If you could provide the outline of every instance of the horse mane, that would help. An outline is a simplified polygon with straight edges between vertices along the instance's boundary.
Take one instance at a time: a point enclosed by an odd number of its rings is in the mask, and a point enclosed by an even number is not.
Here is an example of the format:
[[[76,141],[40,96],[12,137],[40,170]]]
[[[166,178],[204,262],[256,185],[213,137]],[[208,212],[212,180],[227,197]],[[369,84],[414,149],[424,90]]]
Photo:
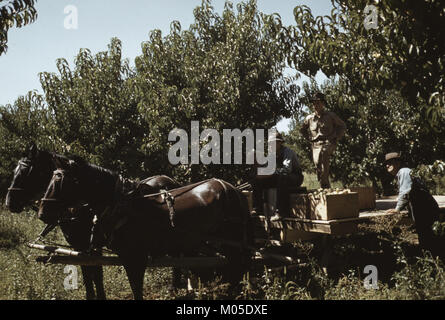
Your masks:
[[[98,182],[102,182],[106,185],[110,186],[110,182],[115,182],[119,175],[118,173],[109,169],[90,163],[83,158],[78,155],[69,155],[63,158],[75,161],[77,168],[77,172],[88,177],[93,179]]]

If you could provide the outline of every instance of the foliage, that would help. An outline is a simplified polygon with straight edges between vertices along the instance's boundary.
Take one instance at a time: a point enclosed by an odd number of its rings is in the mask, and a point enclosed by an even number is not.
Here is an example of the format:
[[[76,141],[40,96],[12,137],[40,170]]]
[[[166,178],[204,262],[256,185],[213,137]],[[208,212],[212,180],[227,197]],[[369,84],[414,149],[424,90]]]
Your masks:
[[[3,154],[9,158],[4,164],[6,181],[10,179],[10,171],[24,146],[31,139],[40,141],[42,146],[61,153],[69,152],[79,154],[92,162],[134,177],[158,174],[168,174],[183,182],[194,181],[211,176],[220,177],[235,183],[247,175],[246,166],[211,165],[207,166],[171,166],[167,160],[168,150],[172,143],[168,142],[168,133],[175,128],[181,128],[189,132],[192,119],[200,122],[200,129],[211,128],[217,129],[222,136],[222,129],[270,128],[283,116],[289,117],[298,107],[297,99],[298,87],[293,83],[294,77],[284,77],[285,61],[284,48],[276,41],[282,24],[278,15],[265,15],[259,12],[255,1],[238,4],[236,13],[231,3],[227,2],[222,15],[216,14],[209,1],[203,1],[202,5],[195,9],[195,21],[188,30],[182,30],[178,22],[172,22],[170,35],[163,37],[159,30],[151,31],[149,41],[142,44],[142,55],[136,58],[136,70],[132,69],[127,61],[121,58],[121,42],[113,38],[107,52],[100,52],[93,56],[89,49],[81,49],[72,68],[65,59],[57,60],[58,73],[41,72],[40,77],[43,95],[33,94],[24,100],[19,100],[12,106],[5,106],[4,117],[14,118],[20,108],[27,108],[30,119],[39,118],[30,126],[34,131],[23,132],[5,125],[2,134],[9,150]],[[11,121],[18,128],[21,122],[31,122],[21,116]],[[33,99],[39,99],[38,106],[26,106],[34,103]],[[45,110],[42,114],[34,109]]]
[[[8,32],[10,28],[14,27],[20,28],[30,23],[34,22],[37,18],[37,12],[35,6],[36,0],[1,0],[0,3],[0,55],[6,52],[7,48],[8,36]]]
[[[420,165],[414,170],[413,174],[414,174],[422,178],[422,179],[426,184],[429,190],[434,194],[440,195],[441,194],[445,194],[445,162],[442,160],[436,160],[433,164],[429,165]]]
[[[189,134],[192,120],[199,121],[201,130],[208,128],[216,129],[222,136],[222,129],[270,128],[283,116],[289,116],[297,107],[295,98],[299,88],[292,84],[292,78],[284,77],[284,51],[277,39],[281,24],[279,16],[259,13],[255,0],[238,4],[236,13],[231,3],[227,2],[221,15],[216,14],[209,1],[205,0],[194,12],[195,21],[188,30],[182,30],[179,22],[172,22],[170,34],[163,38],[159,30],[151,31],[149,41],[143,43],[143,54],[136,59],[137,76],[133,81],[139,101],[139,109],[151,129],[145,140],[145,145],[154,157],[145,160],[163,165],[164,171],[180,177],[195,180],[211,176],[223,178],[233,182],[245,175],[245,169],[241,166],[195,166],[189,165],[170,167],[167,158],[169,145],[167,133],[176,128],[184,129]]]
[[[56,141],[56,150],[79,154],[94,163],[134,176],[142,174],[140,164],[145,156],[140,149],[142,139],[147,133],[149,129],[137,110],[137,104],[134,94],[128,83],[128,79],[135,76],[127,60],[122,61],[121,52],[121,43],[117,38],[113,38],[107,52],[99,52],[94,57],[88,49],[81,49],[75,60],[75,68],[71,70],[66,59],[58,59],[57,64],[59,74],[41,73],[40,77],[46,104],[51,114],[49,131]]]
[[[24,151],[33,140],[43,148],[47,148],[51,150],[54,143],[49,139],[47,122],[50,117],[47,109],[45,108],[44,97],[33,91],[24,96],[20,96],[12,105],[0,106],[0,196],[3,198],[12,179],[12,171],[16,164],[16,161],[22,157]]]
[[[442,33],[445,27],[445,2],[438,0],[426,0],[414,1],[400,0],[394,1],[390,0],[374,1],[370,3],[366,0],[333,0],[333,9],[330,16],[314,17],[307,6],[297,6],[294,10],[296,25],[292,31],[284,31],[293,38],[289,53],[289,61],[299,70],[313,77],[319,69],[329,77],[338,75],[347,82],[350,91],[344,94],[352,97],[359,92],[367,92],[376,88],[380,88],[400,90],[414,110],[421,110],[434,123],[442,116],[445,103],[444,80],[443,76],[445,69],[445,49]],[[373,4],[378,9],[378,25],[376,29],[365,30],[365,15],[364,9],[369,4]],[[302,49],[306,50],[304,54],[294,54]]]

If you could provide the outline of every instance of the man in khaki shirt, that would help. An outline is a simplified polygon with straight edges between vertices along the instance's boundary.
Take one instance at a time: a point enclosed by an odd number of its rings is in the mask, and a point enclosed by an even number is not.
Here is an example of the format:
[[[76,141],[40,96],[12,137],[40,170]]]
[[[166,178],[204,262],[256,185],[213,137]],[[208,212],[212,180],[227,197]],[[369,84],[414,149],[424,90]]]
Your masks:
[[[326,100],[322,93],[317,93],[311,100],[315,112],[305,118],[301,131],[302,135],[312,143],[312,148],[313,160],[316,167],[318,180],[322,188],[330,188],[329,175],[330,158],[335,150],[338,140],[343,137],[346,130],[346,125],[335,113],[331,112],[325,111]]]

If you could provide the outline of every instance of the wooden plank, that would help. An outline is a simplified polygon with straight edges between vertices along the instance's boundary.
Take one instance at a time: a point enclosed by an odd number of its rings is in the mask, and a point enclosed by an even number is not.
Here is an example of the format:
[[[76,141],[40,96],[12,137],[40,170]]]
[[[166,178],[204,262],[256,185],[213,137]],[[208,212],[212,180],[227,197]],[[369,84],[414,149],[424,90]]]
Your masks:
[[[332,225],[339,223],[343,223],[347,224],[346,229],[351,229],[351,233],[352,232],[357,229],[351,225],[356,221],[350,221],[332,220],[330,221],[320,220],[300,219],[294,218],[285,218],[284,220],[271,222],[270,224],[272,229],[287,230],[298,230],[317,233],[332,234],[332,230],[339,230],[343,228],[332,228]],[[265,217],[258,217],[257,223],[265,223],[266,219]]]
[[[41,245],[40,244],[28,243],[27,246],[31,248],[37,249],[45,251],[52,253],[62,254],[70,256],[79,256],[83,255],[83,253],[71,250],[61,248],[53,246]]]
[[[40,256],[36,258],[36,262],[55,264],[77,265],[86,266],[101,266],[99,265],[108,266],[120,266],[123,264],[118,257],[112,256],[99,256],[95,257],[85,256],[71,256],[51,255],[46,256]]]
[[[346,222],[340,223],[338,224],[343,226],[339,227],[337,225],[336,227],[337,223],[327,223],[327,221],[319,220],[300,221],[306,219],[289,219],[291,218],[281,221],[273,222],[273,228],[284,230],[298,230],[307,232],[329,234],[342,234],[355,232],[357,229],[356,222]]]
[[[291,243],[300,240],[311,240],[315,238],[319,237],[319,234],[315,232],[310,232],[302,230],[290,229],[285,229],[281,230],[280,235],[281,241],[282,241],[286,243]]]
[[[330,234],[335,235],[343,235],[356,233],[358,231],[358,227],[357,223],[351,222],[348,222],[344,223],[339,223],[330,225],[331,230]]]

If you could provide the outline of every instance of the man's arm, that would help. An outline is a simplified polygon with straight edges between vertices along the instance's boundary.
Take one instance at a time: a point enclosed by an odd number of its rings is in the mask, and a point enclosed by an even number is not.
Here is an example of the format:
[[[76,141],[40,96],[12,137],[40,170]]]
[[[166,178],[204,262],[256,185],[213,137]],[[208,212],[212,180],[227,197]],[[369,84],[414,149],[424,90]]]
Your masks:
[[[412,186],[412,181],[409,170],[402,170],[398,176],[399,191],[398,200],[395,210],[400,211],[404,209],[407,205],[409,201],[409,200],[408,196],[411,190]]]

